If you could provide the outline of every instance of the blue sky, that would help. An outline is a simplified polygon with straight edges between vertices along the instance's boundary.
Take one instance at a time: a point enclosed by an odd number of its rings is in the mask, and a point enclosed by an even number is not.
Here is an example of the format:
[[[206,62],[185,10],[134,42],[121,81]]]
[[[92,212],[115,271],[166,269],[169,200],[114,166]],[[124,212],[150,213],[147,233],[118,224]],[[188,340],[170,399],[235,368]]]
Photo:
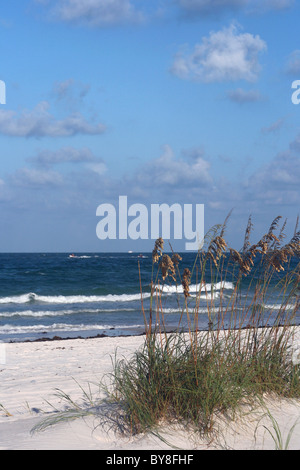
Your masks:
[[[1,220],[0,251],[91,251],[152,250],[153,241],[100,241],[96,235],[96,208],[103,203],[117,204],[119,195],[127,195],[130,204],[187,203],[205,205],[205,231],[215,224],[221,223],[233,208],[227,233],[228,241],[237,248],[242,246],[245,227],[250,213],[254,224],[253,241],[264,233],[277,215],[288,218],[287,235],[292,234],[299,209],[300,167],[300,106],[293,104],[291,84],[300,77],[299,1],[287,0],[89,0],[11,0],[0,7],[0,42],[1,46],[0,79],[6,83],[6,104],[0,104],[0,214]],[[183,245],[175,240],[174,249],[181,249]]]

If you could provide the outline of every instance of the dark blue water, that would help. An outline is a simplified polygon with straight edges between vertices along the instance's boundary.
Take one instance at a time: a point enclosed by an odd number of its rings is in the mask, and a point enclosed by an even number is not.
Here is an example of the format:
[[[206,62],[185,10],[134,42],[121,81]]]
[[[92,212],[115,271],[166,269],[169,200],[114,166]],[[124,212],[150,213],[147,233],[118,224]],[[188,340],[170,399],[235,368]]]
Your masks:
[[[83,337],[100,335],[124,335],[141,334],[145,331],[144,318],[142,313],[140,283],[142,287],[143,305],[147,321],[150,317],[150,283],[152,278],[156,284],[159,278],[155,280],[157,265],[152,275],[152,253],[146,253],[142,256],[132,253],[78,253],[72,257],[67,253],[46,253],[24,254],[14,253],[12,254],[0,254],[0,341],[21,341],[55,337]],[[206,288],[199,297],[199,270],[194,268],[188,303],[191,324],[196,320],[198,329],[207,329],[211,323],[217,323],[216,312],[224,311],[223,322],[225,326],[232,320],[232,310],[226,308],[226,303],[230,304],[236,281],[236,277],[231,275],[232,267],[228,268],[226,279],[221,277],[208,266],[205,273]],[[171,330],[177,327],[180,317],[182,328],[188,328],[188,322],[186,314],[181,315],[185,304],[180,281],[178,288],[173,281],[164,287],[159,306],[163,310],[165,325]],[[276,282],[287,273],[282,273],[272,280],[268,295],[257,303],[264,308],[264,317],[268,323],[272,322],[282,310],[282,297],[281,287]],[[235,305],[235,312],[240,312],[241,317],[247,313],[243,321],[246,326],[251,320],[251,307],[248,312],[245,306],[250,305],[255,291],[256,276],[243,279],[239,305]],[[297,296],[285,293],[285,313],[293,315],[293,322],[299,324],[300,314],[296,308]],[[192,270],[195,259],[195,253],[181,254],[180,272],[186,267]],[[152,308],[153,323],[155,325],[158,296],[154,297]],[[295,259],[289,268],[289,273],[295,269],[299,260]],[[140,279],[138,263],[140,264]]]

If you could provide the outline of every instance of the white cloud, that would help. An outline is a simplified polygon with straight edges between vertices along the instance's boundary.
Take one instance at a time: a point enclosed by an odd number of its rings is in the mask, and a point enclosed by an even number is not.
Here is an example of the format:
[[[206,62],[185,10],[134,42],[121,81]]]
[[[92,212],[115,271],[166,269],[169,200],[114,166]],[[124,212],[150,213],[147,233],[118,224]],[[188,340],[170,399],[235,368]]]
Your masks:
[[[191,159],[176,158],[173,151],[169,145],[165,145],[161,156],[148,162],[145,166],[141,167],[134,176],[134,181],[143,187],[158,187],[161,189],[173,187],[181,187],[186,189],[190,185],[197,185],[211,183],[210,168],[210,164],[201,154]]]
[[[75,164],[84,164],[81,167],[81,171],[85,170],[89,170],[95,173],[99,176],[101,176],[107,171],[107,167],[104,161],[100,158],[95,156],[90,149],[86,148],[64,147],[56,151],[44,150],[39,151],[36,156],[28,159],[42,176],[43,173],[48,174],[55,173],[50,171],[53,166],[66,163]],[[34,172],[37,170],[31,170]]]
[[[101,178],[107,170],[105,162],[100,158],[95,156],[91,150],[87,148],[64,147],[56,151],[44,150],[40,150],[36,156],[26,159],[31,166],[21,167],[7,177],[7,182],[17,205],[19,198],[22,205],[25,200],[29,205],[35,199],[38,190],[41,197],[37,202],[37,204],[43,201],[49,203],[58,205],[67,203],[67,205],[80,204],[85,200],[89,198],[88,193],[94,197],[99,191],[99,186],[102,192],[106,184],[105,178]],[[109,176],[108,181],[108,186],[113,186],[113,180]],[[63,165],[58,172],[55,167],[62,164]],[[74,170],[77,165],[80,165],[79,171]]]
[[[113,25],[117,24],[141,22],[143,18],[142,13],[136,9],[130,0],[57,0],[50,12],[51,15],[54,19],[65,22],[85,24],[89,26],[96,26],[100,27]]]
[[[62,120],[58,120],[48,112],[50,106],[48,102],[44,101],[39,103],[33,110],[25,110],[18,115],[15,111],[7,110],[0,110],[0,134],[12,136],[31,137],[42,137],[47,136],[54,137],[73,136],[79,134],[83,134],[94,135],[101,134],[105,131],[105,127],[102,123],[95,124],[91,124],[85,120],[81,113],[74,113]]]
[[[261,94],[258,90],[244,90],[240,88],[237,89],[228,91],[227,94],[228,98],[232,101],[241,104],[251,102],[256,102],[261,101],[263,100],[263,96]]]
[[[44,170],[40,170],[33,168],[22,168],[18,170],[12,176],[12,180],[14,185],[19,187],[22,186],[33,188],[35,187],[54,186],[58,186],[63,183],[63,179],[61,174],[57,172],[53,171]]]
[[[293,205],[296,201],[299,205],[300,171],[300,161],[299,157],[289,150],[288,151],[279,153],[266,165],[257,170],[249,179],[246,186],[253,191],[255,198],[259,197],[263,198],[265,193],[276,195],[274,199],[274,203],[280,199],[283,203]],[[298,194],[298,199],[290,200],[290,194]]]
[[[228,27],[216,32],[211,32],[209,37],[203,37],[201,44],[196,44],[192,53],[188,54],[180,52],[176,56],[172,67],[171,72],[180,78],[194,80],[204,82],[215,82],[245,80],[250,82],[256,80],[260,69],[258,58],[259,53],[265,51],[267,47],[265,42],[257,35],[255,36],[249,33],[240,33],[236,25],[232,24]]]
[[[64,147],[56,151],[44,150],[40,151],[37,156],[29,159],[32,162],[40,167],[49,167],[53,165],[67,162],[71,163],[94,162],[96,158],[91,151],[87,148],[78,149],[73,147]]]

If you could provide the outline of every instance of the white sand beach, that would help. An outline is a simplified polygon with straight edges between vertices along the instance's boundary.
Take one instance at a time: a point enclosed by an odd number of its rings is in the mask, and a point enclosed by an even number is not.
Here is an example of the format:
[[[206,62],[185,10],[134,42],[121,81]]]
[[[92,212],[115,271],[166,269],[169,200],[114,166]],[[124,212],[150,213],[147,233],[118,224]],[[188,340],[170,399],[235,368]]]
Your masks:
[[[46,449],[53,450],[59,449],[72,450],[78,449],[115,451],[120,450],[173,450],[173,446],[185,450],[236,449],[274,449],[274,442],[266,428],[273,430],[269,417],[262,417],[262,413],[249,413],[243,426],[238,423],[220,423],[219,438],[209,443],[194,436],[185,429],[179,428],[163,427],[159,430],[164,440],[154,435],[145,435],[122,437],[111,430],[103,429],[95,416],[90,416],[67,422],[59,422],[43,431],[32,434],[31,429],[51,413],[55,416],[54,409],[63,410],[66,404],[64,400],[55,394],[58,389],[69,395],[76,402],[82,401],[83,395],[82,389],[91,391],[95,396],[98,392],[98,385],[103,376],[112,370],[112,359],[116,353],[118,357],[128,356],[143,344],[145,336],[131,337],[109,337],[89,339],[73,339],[52,341],[2,344],[2,359],[0,363],[0,450]],[[297,420],[288,449],[300,449],[300,401],[274,400],[268,403],[270,412],[277,421],[284,439]]]

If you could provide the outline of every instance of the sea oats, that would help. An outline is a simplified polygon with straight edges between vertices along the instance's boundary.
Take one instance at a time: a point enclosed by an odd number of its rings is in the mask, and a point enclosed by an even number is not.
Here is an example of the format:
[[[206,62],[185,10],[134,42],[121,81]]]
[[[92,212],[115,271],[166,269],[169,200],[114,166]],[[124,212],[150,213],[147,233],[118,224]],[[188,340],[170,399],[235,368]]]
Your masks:
[[[189,289],[190,281],[191,277],[191,273],[189,269],[187,268],[185,268],[183,273],[182,282],[183,290],[185,298],[189,297],[190,296]]]
[[[227,245],[224,239],[220,236],[216,236],[211,242],[208,248],[207,254],[213,261],[215,265],[216,267],[217,265],[217,261],[221,258],[222,254],[226,249]]]
[[[165,254],[161,256],[163,257],[162,258],[160,263],[160,267],[162,275],[163,280],[164,280],[170,275],[174,281],[176,281],[175,268],[173,263],[169,255]]]
[[[251,214],[249,217],[247,226],[245,234],[244,243],[242,251],[244,252],[248,249],[250,245],[249,241],[250,239],[250,235],[253,225],[251,219]]]
[[[164,241],[161,237],[157,239],[155,243],[155,246],[152,252],[152,258],[154,263],[158,262],[159,259],[162,255],[164,245]]]
[[[181,262],[182,258],[179,254],[175,253],[171,256],[173,257],[171,258],[174,265],[177,266],[178,266],[180,260]]]

